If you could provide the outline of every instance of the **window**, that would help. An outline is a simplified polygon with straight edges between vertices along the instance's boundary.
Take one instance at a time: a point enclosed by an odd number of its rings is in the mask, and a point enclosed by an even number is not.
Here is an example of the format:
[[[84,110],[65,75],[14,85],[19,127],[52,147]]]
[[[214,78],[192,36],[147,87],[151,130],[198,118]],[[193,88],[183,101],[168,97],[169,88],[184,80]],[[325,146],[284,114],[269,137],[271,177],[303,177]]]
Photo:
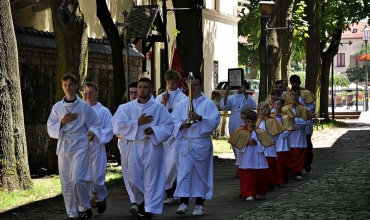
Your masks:
[[[219,70],[218,67],[219,69],[218,61],[215,61],[214,59],[213,64],[213,88],[216,88],[218,84],[218,74]]]
[[[337,56],[337,66],[340,67],[345,67],[345,53],[338,53]]]

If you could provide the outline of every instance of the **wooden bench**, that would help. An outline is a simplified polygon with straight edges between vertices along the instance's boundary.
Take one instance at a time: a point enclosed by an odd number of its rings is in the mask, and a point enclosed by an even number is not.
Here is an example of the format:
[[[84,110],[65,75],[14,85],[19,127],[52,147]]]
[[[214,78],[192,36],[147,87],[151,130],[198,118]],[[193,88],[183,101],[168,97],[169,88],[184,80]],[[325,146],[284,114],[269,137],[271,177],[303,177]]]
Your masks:
[[[325,120],[324,115],[324,113],[319,114],[317,113],[316,113],[313,118],[312,121],[313,119],[313,126],[317,128],[316,129],[317,131],[320,125],[323,130],[323,123],[322,125],[321,121]]]

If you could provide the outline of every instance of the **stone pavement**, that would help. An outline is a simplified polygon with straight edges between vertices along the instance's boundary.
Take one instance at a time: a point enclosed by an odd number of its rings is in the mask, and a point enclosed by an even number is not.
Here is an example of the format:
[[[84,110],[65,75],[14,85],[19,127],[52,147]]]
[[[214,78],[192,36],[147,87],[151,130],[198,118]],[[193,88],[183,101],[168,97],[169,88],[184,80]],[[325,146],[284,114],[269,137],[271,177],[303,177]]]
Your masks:
[[[311,173],[304,173],[302,181],[292,179],[285,185],[270,192],[259,200],[251,202],[244,201],[239,198],[239,181],[234,177],[236,170],[230,159],[223,159],[229,162],[224,166],[214,168],[214,195],[212,200],[205,202],[204,210],[205,214],[201,216],[193,216],[194,201],[190,201],[187,215],[175,215],[178,205],[164,205],[163,215],[154,215],[154,219],[158,220],[171,219],[210,219],[214,220],[239,219],[370,219],[370,112],[363,112],[359,121],[349,121],[354,125],[349,129],[336,129],[334,134],[329,132],[327,137],[314,140],[314,160]],[[109,188],[108,210],[102,215],[96,214],[93,219],[132,219],[128,211],[130,204],[128,196],[124,194],[123,184]],[[36,219],[44,219],[63,220],[67,219],[62,200],[58,199],[50,200],[49,203],[59,203],[59,209],[57,214],[51,214]],[[27,219],[27,213],[18,213],[9,218],[0,218],[5,219]],[[37,212],[41,207],[36,207],[30,212]]]

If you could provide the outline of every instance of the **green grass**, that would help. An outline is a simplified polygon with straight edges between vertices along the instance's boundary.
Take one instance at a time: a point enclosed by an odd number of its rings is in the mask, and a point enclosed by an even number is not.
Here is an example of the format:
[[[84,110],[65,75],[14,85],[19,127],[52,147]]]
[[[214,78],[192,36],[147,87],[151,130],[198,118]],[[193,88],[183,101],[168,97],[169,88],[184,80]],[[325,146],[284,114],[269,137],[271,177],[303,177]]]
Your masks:
[[[220,138],[218,139],[213,139],[212,142],[213,142],[214,154],[216,157],[218,154],[227,153],[231,153],[233,152],[231,148],[229,143],[227,142],[228,140],[228,138]]]
[[[333,120],[329,120],[327,121],[321,121],[321,124],[323,124],[323,128],[325,129],[336,128],[343,128],[348,127],[348,123],[347,125],[345,122]],[[315,131],[315,128],[314,129]]]
[[[56,176],[48,176],[47,178],[35,179],[32,180],[34,185],[33,189],[29,190],[22,190],[11,192],[6,192],[0,191],[0,196],[1,200],[0,207],[0,211],[4,211],[24,204],[49,198],[59,195],[61,192],[61,186],[59,176],[55,175]]]

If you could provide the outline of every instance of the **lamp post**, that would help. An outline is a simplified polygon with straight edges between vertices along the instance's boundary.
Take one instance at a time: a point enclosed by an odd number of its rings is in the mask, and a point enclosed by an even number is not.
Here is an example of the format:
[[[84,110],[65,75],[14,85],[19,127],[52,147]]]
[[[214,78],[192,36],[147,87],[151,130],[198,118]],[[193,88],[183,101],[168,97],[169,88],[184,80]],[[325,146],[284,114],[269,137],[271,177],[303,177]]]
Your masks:
[[[260,1],[259,3],[261,10],[261,14],[264,21],[263,27],[265,27],[263,33],[264,37],[265,55],[265,70],[266,96],[268,96],[268,83],[269,85],[268,78],[268,20],[269,20],[272,13],[273,8],[275,4],[273,1]]]
[[[369,97],[368,88],[368,65],[366,62],[365,67],[365,111],[367,111],[369,110],[368,101],[368,95]],[[366,52],[366,56],[368,53],[368,42],[370,33],[370,29],[366,25],[364,29],[363,28],[362,33],[363,41],[365,42]]]

